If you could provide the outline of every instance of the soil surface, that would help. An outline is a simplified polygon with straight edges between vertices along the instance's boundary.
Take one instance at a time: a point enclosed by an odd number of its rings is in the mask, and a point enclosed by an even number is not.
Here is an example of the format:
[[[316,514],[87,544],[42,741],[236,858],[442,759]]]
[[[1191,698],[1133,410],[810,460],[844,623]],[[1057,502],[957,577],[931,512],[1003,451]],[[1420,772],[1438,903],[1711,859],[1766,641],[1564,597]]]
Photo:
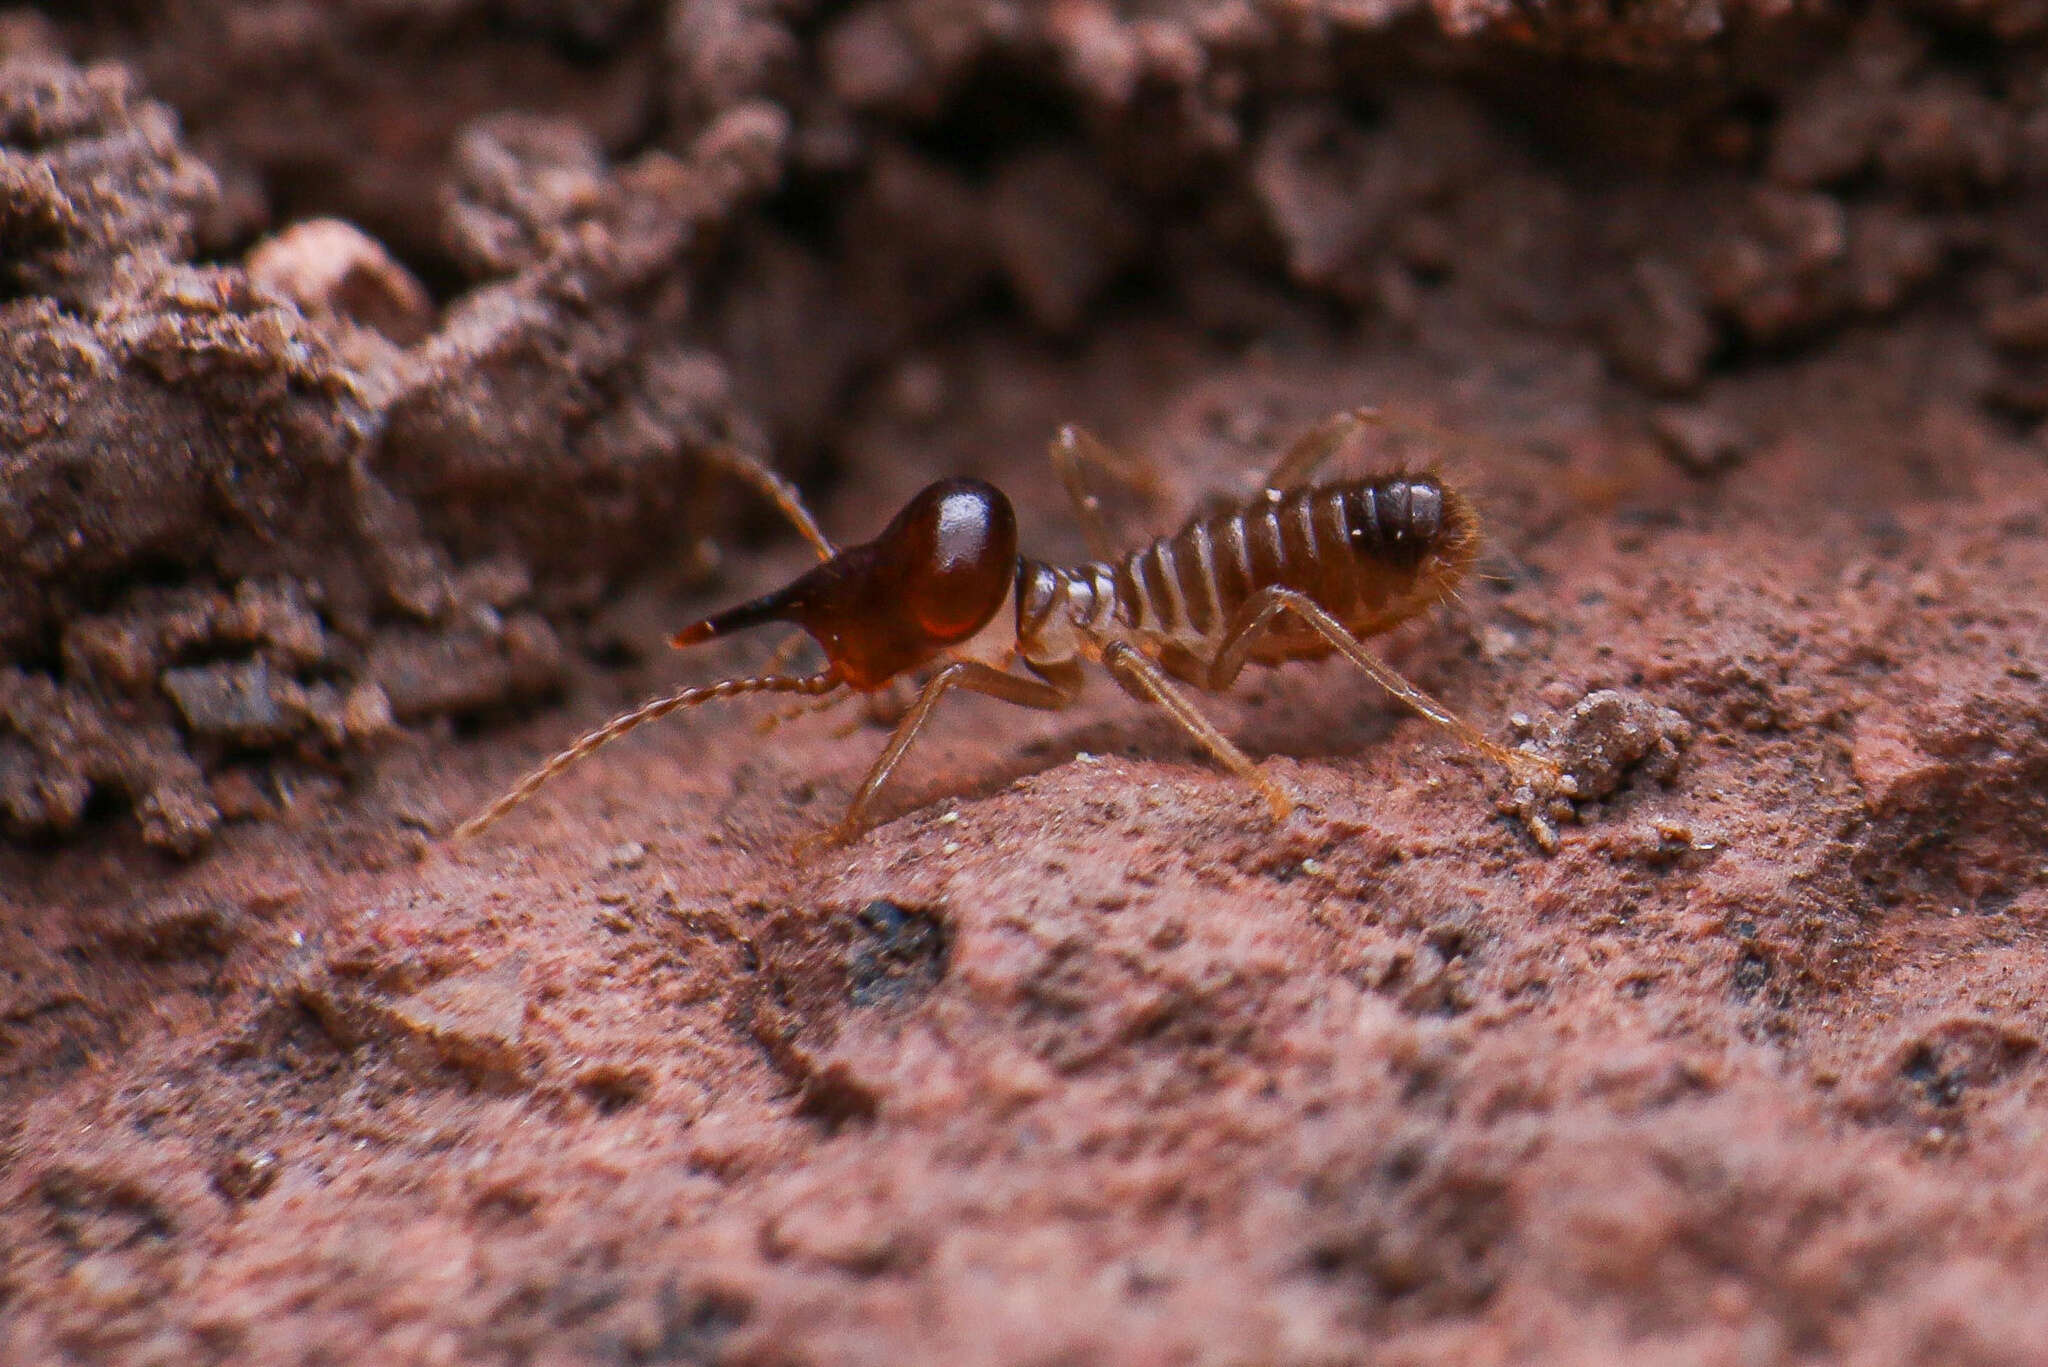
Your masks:
[[[110,0],[0,12],[0,1361],[981,1364],[2048,1362],[2048,9],[2037,0],[1602,4],[695,0]],[[1238,499],[1307,424],[1365,403],[1389,419],[1346,463],[1443,472],[1485,511],[1487,550],[1459,602],[1379,642],[1395,666],[1498,738],[1555,754],[1580,778],[1578,801],[1522,790],[1339,661],[1256,670],[1204,707],[1298,802],[1284,823],[1173,726],[1102,681],[1065,713],[949,702],[854,845],[815,850],[885,739],[889,704],[760,726],[772,704],[713,706],[623,739],[472,842],[449,830],[566,741],[653,692],[765,668],[773,635],[667,652],[668,632],[798,573],[806,548],[708,456],[729,445],[771,454],[842,541],[863,540],[932,477],[977,474],[1011,493],[1031,555],[1086,558],[1044,444],[1082,422],[1154,471],[1149,492],[1104,490],[1112,523],[1135,544],[1218,498]]]

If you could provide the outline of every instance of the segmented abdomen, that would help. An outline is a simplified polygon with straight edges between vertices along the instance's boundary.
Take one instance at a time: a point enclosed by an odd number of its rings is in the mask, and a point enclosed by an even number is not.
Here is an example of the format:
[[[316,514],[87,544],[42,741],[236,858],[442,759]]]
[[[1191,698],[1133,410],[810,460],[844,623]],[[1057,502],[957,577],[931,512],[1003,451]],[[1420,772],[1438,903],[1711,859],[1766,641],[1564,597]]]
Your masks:
[[[1191,643],[1222,630],[1256,591],[1277,585],[1301,592],[1356,629],[1383,629],[1382,620],[1409,616],[1447,593],[1468,566],[1477,544],[1476,520],[1466,500],[1430,475],[1402,475],[1313,486],[1262,499],[1242,509],[1203,518],[1108,565],[1118,624],[1133,635]]]

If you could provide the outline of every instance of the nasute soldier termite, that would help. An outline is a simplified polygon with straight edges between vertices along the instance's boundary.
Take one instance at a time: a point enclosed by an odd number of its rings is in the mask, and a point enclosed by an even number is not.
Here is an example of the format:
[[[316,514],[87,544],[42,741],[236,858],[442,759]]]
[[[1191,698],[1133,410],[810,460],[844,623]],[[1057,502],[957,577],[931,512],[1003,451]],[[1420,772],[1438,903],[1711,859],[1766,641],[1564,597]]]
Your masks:
[[[1391,630],[1452,595],[1478,555],[1479,523],[1469,500],[1433,473],[1402,473],[1312,483],[1314,471],[1375,415],[1355,409],[1318,424],[1287,449],[1267,476],[1263,493],[1237,508],[1195,518],[1177,532],[1120,555],[1109,554],[1097,506],[1082,484],[1081,460],[1121,461],[1077,428],[1063,429],[1051,453],[1099,558],[1069,567],[1019,555],[1015,517],[1006,495],[977,478],[947,478],[920,491],[872,542],[840,549],[828,541],[794,490],[755,459],[725,451],[725,462],[773,500],[817,550],[822,562],[786,586],[686,627],[671,638],[678,648],[767,623],[793,623],[815,640],[827,659],[821,672],[732,678],[659,697],[578,739],[457,829],[457,838],[476,834],[523,802],[553,776],[643,723],[716,699],[766,692],[830,697],[880,691],[902,676],[936,666],[827,839],[843,843],[862,832],[877,795],[946,693],[958,687],[1038,710],[1064,709],[1079,697],[1089,665],[1100,667],[1131,696],[1164,709],[1220,762],[1260,791],[1276,821],[1291,813],[1292,799],[1200,711],[1184,687],[1225,691],[1245,667],[1342,654],[1409,707],[1504,766],[1515,784],[1562,795],[1576,791],[1573,779],[1548,758],[1498,745],[1375,656],[1360,639]]]

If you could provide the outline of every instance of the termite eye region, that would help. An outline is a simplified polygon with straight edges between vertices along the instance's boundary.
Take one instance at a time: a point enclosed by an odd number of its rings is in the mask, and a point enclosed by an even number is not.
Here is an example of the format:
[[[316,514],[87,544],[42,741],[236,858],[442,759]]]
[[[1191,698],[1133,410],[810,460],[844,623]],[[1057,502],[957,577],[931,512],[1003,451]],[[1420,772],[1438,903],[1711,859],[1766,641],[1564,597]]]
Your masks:
[[[904,596],[904,603],[923,635],[942,645],[966,639],[986,624],[1003,605],[1013,581],[1016,559],[1016,524],[1011,504],[1001,492],[983,481],[958,477],[928,486],[902,511],[882,537]]]

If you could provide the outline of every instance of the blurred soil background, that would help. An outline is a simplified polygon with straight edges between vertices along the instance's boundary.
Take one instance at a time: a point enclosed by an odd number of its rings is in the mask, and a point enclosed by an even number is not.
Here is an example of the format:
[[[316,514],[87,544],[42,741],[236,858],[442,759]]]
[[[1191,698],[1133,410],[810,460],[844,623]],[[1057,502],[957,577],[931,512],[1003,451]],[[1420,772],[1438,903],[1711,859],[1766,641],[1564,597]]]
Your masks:
[[[1181,5],[983,0],[93,0],[0,14],[0,1361],[35,1362],[971,1364],[2048,1363],[2048,8],[2038,0],[1525,0],[1219,0]],[[758,667],[773,639],[670,656],[664,633],[803,566],[796,538],[701,460],[719,442],[769,452],[855,541],[934,475],[981,474],[1016,498],[1033,554],[1082,555],[1042,449],[1060,423],[1080,420],[1157,468],[1163,495],[1114,504],[1133,541],[1252,481],[1307,422],[1367,402],[1397,420],[1357,465],[1436,465],[1478,493],[1491,529],[1485,579],[1388,647],[1398,665],[1501,737],[1526,726],[1599,775],[1549,858],[1502,803],[1501,779],[1338,664],[1256,672],[1210,709],[1302,802],[1288,823],[1109,687],[1058,716],[959,701],[912,756],[875,832],[844,851],[791,853],[840,813],[884,732],[713,710],[635,735],[469,846],[448,827],[571,736],[654,690]]]

